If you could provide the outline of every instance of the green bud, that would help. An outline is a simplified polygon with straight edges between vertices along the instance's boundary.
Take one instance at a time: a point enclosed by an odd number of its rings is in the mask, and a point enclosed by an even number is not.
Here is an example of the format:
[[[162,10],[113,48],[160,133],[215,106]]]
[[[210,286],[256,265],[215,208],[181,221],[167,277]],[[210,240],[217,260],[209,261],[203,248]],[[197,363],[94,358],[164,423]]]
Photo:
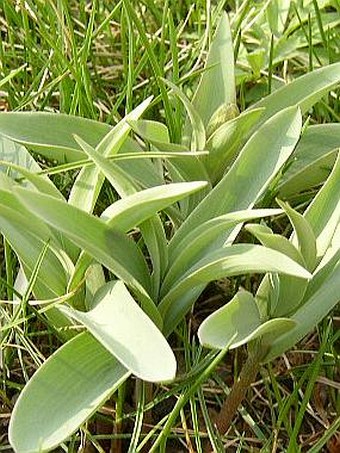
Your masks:
[[[240,112],[236,104],[232,103],[228,103],[226,104],[222,104],[214,113],[211,117],[207,126],[206,134],[208,138],[223,124],[239,116]]]

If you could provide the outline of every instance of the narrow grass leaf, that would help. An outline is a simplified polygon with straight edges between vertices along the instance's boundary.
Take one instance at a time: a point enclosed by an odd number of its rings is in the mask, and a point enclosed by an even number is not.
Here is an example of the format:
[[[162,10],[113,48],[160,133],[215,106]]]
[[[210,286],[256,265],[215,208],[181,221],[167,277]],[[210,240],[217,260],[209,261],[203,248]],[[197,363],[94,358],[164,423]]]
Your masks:
[[[170,87],[176,96],[180,99],[184,106],[186,110],[190,120],[192,129],[192,136],[190,146],[191,151],[195,151],[204,150],[205,145],[206,141],[206,137],[205,128],[202,120],[199,114],[195,108],[189,100],[179,88],[171,82],[164,79],[164,83]]]

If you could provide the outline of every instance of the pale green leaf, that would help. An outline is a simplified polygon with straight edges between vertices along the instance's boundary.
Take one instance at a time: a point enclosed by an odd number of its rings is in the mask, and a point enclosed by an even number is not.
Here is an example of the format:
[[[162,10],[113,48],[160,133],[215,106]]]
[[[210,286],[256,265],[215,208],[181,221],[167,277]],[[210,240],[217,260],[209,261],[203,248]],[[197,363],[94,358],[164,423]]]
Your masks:
[[[194,107],[201,117],[205,126],[207,125],[214,112],[223,104],[236,104],[236,97],[234,67],[234,56],[231,31],[227,14],[224,12],[217,27],[216,33],[209,50],[205,66],[205,72],[203,73],[192,101]]]
[[[319,263],[331,243],[332,238],[340,220],[340,156],[338,155],[337,160],[330,175],[325,183],[311,203],[304,215],[305,219],[308,221],[312,228],[316,237],[317,253],[318,264]]]
[[[61,250],[60,245],[52,231],[21,203],[18,200],[13,193],[4,190],[0,190],[1,199],[0,204],[0,230],[15,251],[28,273],[28,278],[33,270],[39,255],[46,243],[50,243],[50,247],[45,257],[44,264],[40,271],[38,280],[43,291],[39,296],[41,299],[58,296],[65,291],[66,283],[68,274],[72,271],[72,265],[67,257]]]
[[[181,318],[187,313],[196,297],[197,288],[201,292],[205,285],[210,282],[228,276],[241,275],[251,273],[277,272],[295,276],[306,279],[312,278],[310,273],[296,262],[281,253],[274,250],[257,245],[243,244],[237,244],[217,250],[209,254],[184,273],[182,277],[176,283],[163,298],[159,306],[160,312],[164,320],[164,333],[169,334]]]
[[[291,237],[292,244],[298,247],[302,255],[307,268],[311,272],[315,269],[317,252],[316,247],[316,239],[312,228],[307,219],[287,204],[281,201],[277,200],[277,202],[281,208],[285,211],[291,222],[293,226],[295,234]]]
[[[0,114],[0,133],[14,141],[21,143],[49,158],[62,162],[77,161],[83,159],[84,155],[79,148],[73,138],[73,134],[79,135],[84,140],[92,146],[95,147],[112,128],[107,124],[79,117],[62,114],[55,114],[40,112],[6,112]]]
[[[196,181],[198,182],[176,183],[155,187],[138,192],[115,202],[102,213],[101,218],[111,225],[125,232],[136,226],[159,211],[187,196],[207,186],[206,181]]]
[[[203,223],[197,227],[187,235],[186,242],[179,247],[172,248],[169,258],[169,268],[162,285],[162,292],[163,296],[167,292],[177,279],[181,278],[185,270],[190,268],[196,262],[203,258],[208,253],[214,249],[211,245],[220,234],[230,227],[249,220],[280,214],[283,211],[272,209],[256,209],[252,210],[247,210],[233,212],[210,220]]]
[[[280,180],[278,188],[280,198],[288,198],[298,193],[309,189],[320,184],[326,180],[333,166],[336,159],[338,149],[340,146],[340,124],[322,124],[308,127],[303,134],[293,154],[293,159],[289,167]]]
[[[249,335],[261,325],[261,322],[258,310],[252,294],[246,291],[239,291],[228,303],[216,311],[203,321],[199,328],[198,333],[199,340],[202,345],[211,348],[222,349],[231,342],[230,348],[245,340],[246,343]]]
[[[123,144],[127,138],[130,131],[131,127],[128,123],[129,119],[137,120],[145,111],[151,102],[151,98],[149,98],[139,105],[105,135],[92,153],[90,152],[93,147],[80,137],[76,140],[89,157],[94,161],[96,165],[92,167],[85,167],[80,171],[72,188],[69,198],[69,203],[87,212],[92,213],[104,180],[101,174],[102,166],[98,169],[99,157],[96,158],[97,154],[100,156],[107,157],[117,154],[120,150]],[[105,163],[113,168],[114,168],[114,163]],[[125,188],[129,188],[129,184],[125,184]],[[134,180],[131,175],[129,179]]]
[[[87,313],[64,307],[65,313],[83,324],[100,343],[109,351],[131,372],[142,379],[153,382],[166,381],[172,380],[175,376],[176,370],[176,359],[170,347],[161,332],[133,299],[121,281],[114,281],[108,283],[95,294],[94,308]]]
[[[132,240],[119,231],[105,224],[103,221],[61,201],[48,196],[23,189],[17,188],[15,192],[24,205],[40,218],[50,225],[66,234],[73,242],[95,258],[128,284],[140,289],[143,287],[148,291],[150,282],[146,263],[140,251]]]
[[[230,343],[229,349],[236,348],[257,338],[263,337],[262,341],[267,342],[272,336],[281,334],[291,330],[297,323],[287,318],[277,318],[261,323],[260,316],[254,299],[252,295],[245,291],[239,291],[231,301],[204,320],[199,329],[198,334],[201,344],[208,347],[220,349],[224,349]]]
[[[54,353],[39,369],[33,376],[20,395],[13,411],[9,427],[9,439],[15,453],[34,453],[48,451],[56,447],[80,427],[110,396],[128,377],[130,373],[104,348],[89,333],[84,333],[77,336]]]
[[[170,142],[169,136],[169,132],[167,126],[162,123],[156,121],[148,120],[131,120],[127,121],[132,128],[134,132],[135,132],[144,139],[151,143],[155,142],[166,143]]]
[[[340,83],[340,63],[334,63],[334,64],[321,68],[306,74],[274,92],[251,106],[251,109],[265,107],[265,111],[261,118],[261,122],[263,122],[278,112],[288,107],[298,105],[301,109],[302,113],[304,113],[332,89]]]
[[[291,348],[314,328],[318,323],[322,321],[333,308],[339,303],[340,285],[340,261],[338,258],[338,262],[334,265],[332,270],[328,273],[328,277],[318,288],[310,298],[306,300],[291,318],[291,319],[297,323],[296,327],[287,333],[274,339],[271,344],[271,348],[265,358],[265,362],[271,360],[280,355]]]
[[[245,228],[259,240],[265,246],[278,251],[284,254],[289,257],[303,266],[305,265],[304,259],[299,251],[288,239],[283,236],[278,234],[274,234],[271,229],[266,226],[257,224],[248,224]]]
[[[223,178],[184,222],[171,241],[170,248],[178,247],[180,243],[186,241],[186,235],[199,225],[208,220],[233,211],[252,208],[257,200],[262,196],[272,180],[291,154],[299,138],[301,127],[301,113],[294,107],[284,110],[277,114],[260,127],[245,145],[227,174]],[[232,231],[226,230],[216,242],[217,247],[224,243]]]

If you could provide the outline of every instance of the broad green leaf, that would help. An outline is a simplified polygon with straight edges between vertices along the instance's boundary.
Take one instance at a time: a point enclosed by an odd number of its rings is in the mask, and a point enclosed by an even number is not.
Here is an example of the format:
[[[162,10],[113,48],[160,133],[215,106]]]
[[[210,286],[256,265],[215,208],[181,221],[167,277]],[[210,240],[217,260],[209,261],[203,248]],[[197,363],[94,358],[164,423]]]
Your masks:
[[[246,291],[239,291],[231,301],[204,320],[198,331],[198,336],[201,344],[207,347],[223,349],[229,344],[230,349],[236,348],[257,338],[264,337],[262,341],[266,341],[273,335],[284,333],[292,329],[297,324],[293,321],[286,318],[277,318],[261,323],[260,316],[254,299],[252,295]]]
[[[176,96],[180,99],[184,106],[186,110],[191,123],[192,131],[192,136],[190,146],[191,151],[203,150],[205,146],[206,141],[206,137],[205,128],[202,120],[198,112],[185,95],[178,87],[171,82],[164,79],[164,81],[172,90]]]
[[[34,173],[41,171],[41,167],[38,164],[28,152],[26,148],[15,142],[6,138],[7,137],[0,136],[0,161],[4,161],[7,163],[0,162],[0,171],[4,172],[14,180],[22,175],[14,170],[8,173],[8,169],[6,164],[14,164],[17,166],[30,171]],[[1,113],[0,116],[1,119]]]
[[[42,112],[7,112],[5,113],[0,113],[0,134],[14,141],[25,145],[49,159],[55,160],[60,163],[81,161],[86,157],[83,152],[74,139],[74,135],[81,137],[86,143],[95,148],[102,140],[113,128],[107,124],[83,118],[70,115],[46,113]],[[156,173],[153,168],[152,163],[144,160],[136,162],[120,162],[119,165],[123,170],[127,171],[139,182],[147,187],[159,184],[163,182]],[[128,137],[122,145],[120,149],[120,153],[142,151],[141,147],[134,141]]]
[[[234,66],[234,56],[231,31],[227,14],[223,13],[217,28],[216,33],[209,50],[205,66],[205,72],[203,73],[192,101],[194,107],[201,117],[205,126],[207,125],[212,115],[221,105],[231,103],[236,105],[236,100]]]
[[[275,317],[287,316],[298,306],[302,299],[306,290],[308,283],[305,279],[283,274],[278,277],[278,290],[272,286],[272,282],[270,278],[263,278],[256,296],[256,300],[261,314],[267,313]],[[306,266],[303,256],[297,248],[286,238],[278,234],[273,234],[270,228],[263,225],[251,224],[244,227],[251,233],[265,246],[281,252],[303,266]]]
[[[25,147],[17,143],[2,136],[0,136],[0,171],[2,171],[12,178],[13,180],[24,177],[20,184],[29,187],[34,187],[44,193],[49,194],[58,198],[64,198],[60,192],[46,175],[37,175],[42,169],[32,156],[30,154]]]
[[[159,211],[187,196],[206,187],[207,183],[204,181],[196,181],[198,182],[176,183],[155,187],[138,192],[115,202],[102,213],[101,218],[111,225],[125,232],[138,225]]]
[[[288,107],[298,105],[301,109],[302,113],[304,113],[332,89],[340,83],[340,63],[334,63],[334,64],[321,68],[302,76],[290,83],[274,92],[251,106],[251,109],[264,107],[265,111],[261,118],[261,122],[263,122],[278,112]]]
[[[331,243],[332,238],[340,220],[340,156],[338,155],[337,160],[331,173],[327,180],[314,199],[304,214],[305,219],[308,221],[312,228],[316,237],[317,253],[318,264],[319,263]]]
[[[257,307],[252,294],[246,291],[239,291],[228,303],[216,311],[203,321],[199,328],[198,333],[199,340],[202,345],[211,348],[222,349],[231,342],[230,346],[231,348],[244,340],[247,342],[247,337],[262,324]]]
[[[109,125],[88,119],[62,114],[55,114],[40,112],[7,112],[5,113],[0,113],[0,133],[14,141],[26,145],[31,149],[40,153],[46,157],[61,162],[77,161],[83,159],[84,155],[79,148],[73,138],[73,134],[79,135],[84,140],[92,146],[95,147],[111,129]]]
[[[15,251],[26,270],[30,274],[33,270],[38,257],[46,243],[50,243],[50,247],[45,257],[44,264],[39,275],[40,286],[44,287],[47,295],[37,298],[46,298],[58,296],[64,292],[68,275],[72,270],[72,265],[67,257],[62,251],[59,244],[52,231],[23,205],[17,199],[12,193],[4,190],[0,190],[1,201],[0,202],[0,230]]]
[[[214,249],[211,245],[220,234],[231,227],[249,220],[280,214],[283,211],[272,209],[254,209],[234,212],[209,220],[200,225],[187,235],[185,243],[180,247],[173,248],[169,257],[169,268],[162,285],[162,295],[165,295],[176,280],[181,278],[185,270],[188,269]]]
[[[102,213],[101,218],[111,227],[125,233],[144,222],[158,212],[171,204],[194,192],[202,188],[207,184],[204,182],[194,182],[192,183],[182,183],[165,185],[144,190],[133,194],[117,201],[110,206]],[[154,263],[154,271],[164,272],[167,262],[167,257],[164,256],[165,252],[165,245],[162,239],[163,235],[156,226],[148,225],[144,224],[142,230],[143,235],[148,229],[150,234],[154,235],[154,247],[160,247],[159,253],[162,255],[157,263]],[[75,273],[69,286],[70,289],[75,288],[82,278],[83,273],[91,262],[93,258],[82,254],[76,266]],[[160,268],[156,269],[159,264]]]
[[[282,209],[286,212],[294,229],[294,234],[291,239],[292,243],[297,246],[301,253],[306,264],[306,268],[311,272],[315,269],[316,261],[316,256],[317,252],[316,247],[316,239],[313,231],[311,226],[307,220],[302,215],[292,208],[286,203],[277,200],[277,202]]]
[[[229,171],[185,221],[176,233],[170,243],[170,251],[186,240],[186,235],[202,223],[213,218],[233,211],[252,208],[257,200],[261,197],[275,176],[292,152],[299,138],[301,127],[301,113],[294,107],[281,111],[266,122],[247,142]],[[216,243],[217,247],[224,243],[231,231],[227,230]]]
[[[204,180],[209,180],[209,177],[200,159],[200,156],[192,152],[191,153],[181,157],[168,159],[166,165],[169,170],[173,182]],[[157,131],[149,131],[153,125],[149,126],[149,124],[145,126],[144,123],[152,123],[148,121],[140,120],[136,122],[130,121],[129,122],[134,131],[138,133],[144,139],[150,142],[160,152],[181,153],[185,152],[188,153],[188,149],[186,146],[173,143],[170,143],[167,131],[163,130],[160,126],[167,127],[160,123],[157,123]],[[171,169],[175,167],[177,174]],[[163,174],[163,169],[160,170]]]
[[[13,170],[16,176],[10,175],[14,178],[12,179],[17,178],[22,180],[20,185],[30,188],[34,188],[39,191],[59,199],[65,199],[61,193],[52,182],[49,178],[44,175],[40,175],[25,168],[10,162],[0,161],[0,165],[5,168],[9,169],[11,174]]]
[[[212,183],[215,184],[221,179],[225,171],[235,158],[242,144],[243,145],[250,130],[256,123],[263,111],[262,108],[245,112],[236,118],[225,123],[218,128],[209,138],[206,145],[207,150],[209,150],[209,155],[201,159],[206,168]]]
[[[160,312],[164,320],[164,333],[169,334],[181,318],[187,313],[197,296],[197,289],[201,292],[205,285],[210,282],[228,276],[241,275],[255,272],[259,273],[272,272],[283,273],[307,279],[311,277],[308,271],[287,256],[274,250],[257,245],[243,244],[237,244],[217,250],[209,254],[184,273],[181,279],[176,282],[176,283],[163,298],[159,306]]]
[[[50,225],[66,234],[75,244],[82,248],[128,284],[140,290],[142,286],[148,292],[150,282],[147,267],[144,258],[134,242],[118,230],[108,226],[103,221],[61,201],[48,196],[23,189],[18,188],[14,191],[24,205],[40,218]]]
[[[309,126],[303,134],[294,152],[291,164],[287,170],[283,175],[278,187],[280,198],[288,198],[302,191],[307,190],[324,182],[327,178],[333,166],[336,159],[338,149],[340,146],[340,124],[322,124],[320,125]]]
[[[32,453],[48,451],[56,447],[78,429],[110,396],[128,377],[130,373],[96,340],[89,333],[82,333],[67,343],[54,353],[39,369],[33,376],[21,393],[13,411],[9,427],[9,439],[15,453]]]
[[[172,380],[175,376],[176,370],[176,359],[166,340],[160,331],[134,300],[121,281],[114,281],[108,283],[95,294],[94,307],[91,311],[85,313],[64,307],[65,313],[83,324],[96,339],[130,371],[141,379],[153,382],[166,381]]]

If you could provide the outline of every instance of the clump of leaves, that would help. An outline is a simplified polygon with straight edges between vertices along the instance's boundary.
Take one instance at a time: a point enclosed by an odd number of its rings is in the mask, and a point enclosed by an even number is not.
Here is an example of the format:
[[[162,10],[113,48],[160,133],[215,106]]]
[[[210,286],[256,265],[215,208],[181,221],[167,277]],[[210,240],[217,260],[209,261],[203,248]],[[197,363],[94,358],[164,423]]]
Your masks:
[[[208,283],[222,277],[258,273],[266,273],[257,296],[241,290],[227,305],[204,322],[199,330],[200,342],[211,347],[226,348],[249,343],[249,356],[257,364],[269,360],[292,346],[321,320],[337,302],[339,250],[337,240],[339,213],[338,162],[326,183],[303,216],[287,204],[280,202],[281,209],[259,208],[272,192],[284,165],[289,161],[300,138],[303,113],[339,82],[339,64],[329,66],[306,75],[270,95],[240,114],[236,107],[232,42],[228,19],[223,15],[207,58],[207,65],[191,102],[173,82],[163,80],[163,88],[168,86],[172,95],[182,102],[186,112],[179,143],[170,143],[171,132],[165,124],[140,119],[152,100],[146,100],[114,127],[94,121],[65,115],[40,113],[9,113],[0,115],[0,132],[3,137],[0,183],[0,230],[18,258],[20,266],[14,287],[16,296],[11,322],[4,326],[1,340],[5,342],[9,331],[21,324],[30,305],[36,306],[59,332],[65,343],[37,371],[21,393],[12,415],[9,433],[11,443],[16,452],[45,451],[54,448],[76,431],[131,374],[150,382],[172,381],[176,372],[176,359],[167,339],[184,318]],[[262,225],[248,225],[248,229],[263,245],[234,242],[244,222],[283,213],[292,221],[295,232],[290,241]],[[39,167],[27,148],[60,163],[48,173],[80,169],[67,200]],[[99,218],[93,214],[105,178],[119,198],[104,209]],[[170,234],[164,227],[163,218],[172,224]],[[154,442],[153,452],[161,441]],[[326,292],[326,302],[320,302]]]

